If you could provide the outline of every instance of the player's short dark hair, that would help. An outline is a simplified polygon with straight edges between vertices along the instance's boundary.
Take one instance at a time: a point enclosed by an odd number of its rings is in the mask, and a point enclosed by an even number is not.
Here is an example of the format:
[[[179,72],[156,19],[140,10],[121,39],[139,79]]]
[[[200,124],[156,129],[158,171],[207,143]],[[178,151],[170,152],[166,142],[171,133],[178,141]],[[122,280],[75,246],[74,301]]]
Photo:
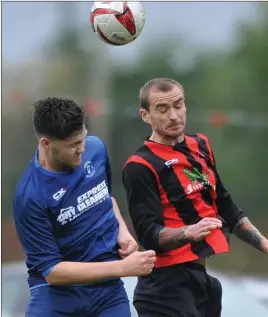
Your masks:
[[[167,78],[158,78],[148,81],[140,90],[139,98],[140,102],[140,107],[149,111],[149,107],[150,103],[149,97],[151,89],[154,88],[159,91],[164,92],[170,91],[174,86],[174,85],[177,86],[184,92],[183,86],[178,82],[175,80]]]
[[[85,118],[85,112],[83,107],[74,101],[70,99],[59,98],[55,97],[48,97],[48,98],[41,100],[36,101],[33,106],[33,110],[32,117],[33,125],[35,132],[38,137],[43,136],[63,140],[69,137],[74,133],[79,133],[83,131],[84,126],[87,126]]]

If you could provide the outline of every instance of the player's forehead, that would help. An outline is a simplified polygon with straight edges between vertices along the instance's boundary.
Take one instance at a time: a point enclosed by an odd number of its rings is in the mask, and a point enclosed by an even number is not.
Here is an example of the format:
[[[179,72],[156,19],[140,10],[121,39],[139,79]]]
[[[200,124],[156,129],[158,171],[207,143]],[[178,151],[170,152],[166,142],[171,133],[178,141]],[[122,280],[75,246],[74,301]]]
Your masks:
[[[82,130],[81,131],[77,131],[75,132],[69,137],[64,141],[68,143],[73,143],[78,142],[82,140],[86,137],[88,132],[85,126],[84,126]]]
[[[167,103],[175,101],[181,98],[184,98],[184,93],[182,88],[176,85],[172,85],[169,90],[165,91],[162,91],[153,86],[149,93],[149,101],[151,106],[154,106],[158,104],[159,103]]]

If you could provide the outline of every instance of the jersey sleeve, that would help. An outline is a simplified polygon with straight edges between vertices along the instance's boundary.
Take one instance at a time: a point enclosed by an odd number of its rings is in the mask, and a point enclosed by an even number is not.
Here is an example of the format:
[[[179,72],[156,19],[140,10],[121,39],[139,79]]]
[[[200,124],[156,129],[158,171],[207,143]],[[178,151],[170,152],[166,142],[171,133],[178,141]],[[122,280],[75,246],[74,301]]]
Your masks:
[[[107,152],[106,170],[106,174],[107,180],[108,190],[111,197],[112,195],[112,175],[110,163],[109,157]]]
[[[46,210],[42,205],[42,204],[29,198],[21,197],[17,197],[14,201],[14,219],[19,239],[27,256],[27,263],[29,268],[33,268],[40,272],[45,277],[54,266],[62,261],[62,258],[52,230],[52,225]]]
[[[105,157],[105,168],[106,172],[107,182],[108,190],[111,197],[112,195],[112,175],[110,161],[109,156],[106,145],[105,144],[102,140],[96,137],[95,137],[98,142],[100,142],[103,148]]]
[[[235,204],[229,192],[225,187],[218,172],[216,165],[215,157],[209,141],[208,141],[211,152],[212,157],[212,161],[211,164],[213,165],[216,178],[216,186],[217,198],[216,203],[218,208],[218,212],[220,216],[228,225],[231,231],[235,226],[239,220],[245,216],[243,211]]]
[[[161,251],[161,248],[159,244],[159,233],[164,227],[164,220],[159,190],[156,179],[152,171],[144,165],[134,162],[129,162],[123,170],[123,183],[126,191],[129,211],[131,219],[139,241],[145,249],[152,249],[156,251]]]

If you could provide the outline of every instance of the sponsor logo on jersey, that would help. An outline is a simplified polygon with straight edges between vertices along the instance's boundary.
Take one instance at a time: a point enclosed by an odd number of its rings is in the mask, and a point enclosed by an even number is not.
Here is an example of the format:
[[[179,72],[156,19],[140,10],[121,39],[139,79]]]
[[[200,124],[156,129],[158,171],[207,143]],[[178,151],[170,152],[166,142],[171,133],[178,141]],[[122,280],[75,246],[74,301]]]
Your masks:
[[[173,165],[175,165],[179,163],[179,160],[176,158],[174,158],[165,162],[165,165],[169,168]]]
[[[71,222],[82,215],[84,213],[102,203],[106,200],[110,198],[108,187],[105,180],[104,181],[95,186],[78,197],[77,198],[77,205],[76,207],[72,206],[67,208],[64,208],[60,210],[60,214],[58,215],[57,220],[61,225],[65,225],[69,222]]]
[[[83,194],[77,198],[77,203],[78,203],[77,207],[78,211],[83,212],[101,203],[105,200],[109,198],[109,194],[107,185],[105,180],[99,184]]]
[[[187,177],[187,178],[191,180],[191,184],[188,185],[186,189],[186,193],[189,194],[190,194],[203,188],[208,190],[212,188],[215,190],[216,189],[215,186],[212,185],[208,179],[208,173],[203,174],[198,171],[194,166],[191,171],[186,168],[184,169],[184,173]]]
[[[53,196],[53,198],[57,201],[59,201],[65,194],[67,190],[65,189],[67,188],[61,188],[60,191],[56,192]]]
[[[71,206],[71,207],[61,209],[60,212],[60,213],[57,218],[57,221],[62,225],[66,224],[66,223],[75,219],[76,212],[75,211],[75,207]]]

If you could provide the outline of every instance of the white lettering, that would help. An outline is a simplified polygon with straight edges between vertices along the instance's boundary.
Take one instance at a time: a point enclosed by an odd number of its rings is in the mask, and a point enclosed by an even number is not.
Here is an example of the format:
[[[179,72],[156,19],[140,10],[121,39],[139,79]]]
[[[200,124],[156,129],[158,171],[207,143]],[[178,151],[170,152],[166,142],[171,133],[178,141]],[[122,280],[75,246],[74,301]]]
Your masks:
[[[107,198],[109,194],[107,186],[99,192],[93,196],[90,197],[84,201],[78,204],[77,209],[80,211],[82,211],[89,208],[90,207],[99,203],[102,202],[102,199],[107,196]],[[102,188],[101,186],[100,188]]]
[[[78,212],[76,214],[75,207],[70,207],[63,209],[61,209],[60,213],[57,218],[58,222],[62,225],[72,221],[91,208],[101,203],[106,199],[109,198],[109,193],[108,188],[105,180],[88,191],[84,193],[77,198],[77,208]]]
[[[104,181],[102,182],[85,193],[77,198],[77,203],[79,204],[81,203],[92,196],[93,195],[94,195],[99,192],[106,187],[107,187],[106,185],[106,181]]]
[[[203,182],[196,184],[189,184],[186,188],[186,194],[191,194],[191,193],[199,190],[204,188],[204,186],[210,186],[211,189],[211,187],[215,190],[216,190],[216,186],[214,186],[208,181],[203,181]]]
[[[189,194],[193,192],[192,186],[193,185],[189,184],[186,189],[186,193]]]
[[[83,210],[87,207],[85,203],[83,202],[77,206],[77,209],[81,212]]]

